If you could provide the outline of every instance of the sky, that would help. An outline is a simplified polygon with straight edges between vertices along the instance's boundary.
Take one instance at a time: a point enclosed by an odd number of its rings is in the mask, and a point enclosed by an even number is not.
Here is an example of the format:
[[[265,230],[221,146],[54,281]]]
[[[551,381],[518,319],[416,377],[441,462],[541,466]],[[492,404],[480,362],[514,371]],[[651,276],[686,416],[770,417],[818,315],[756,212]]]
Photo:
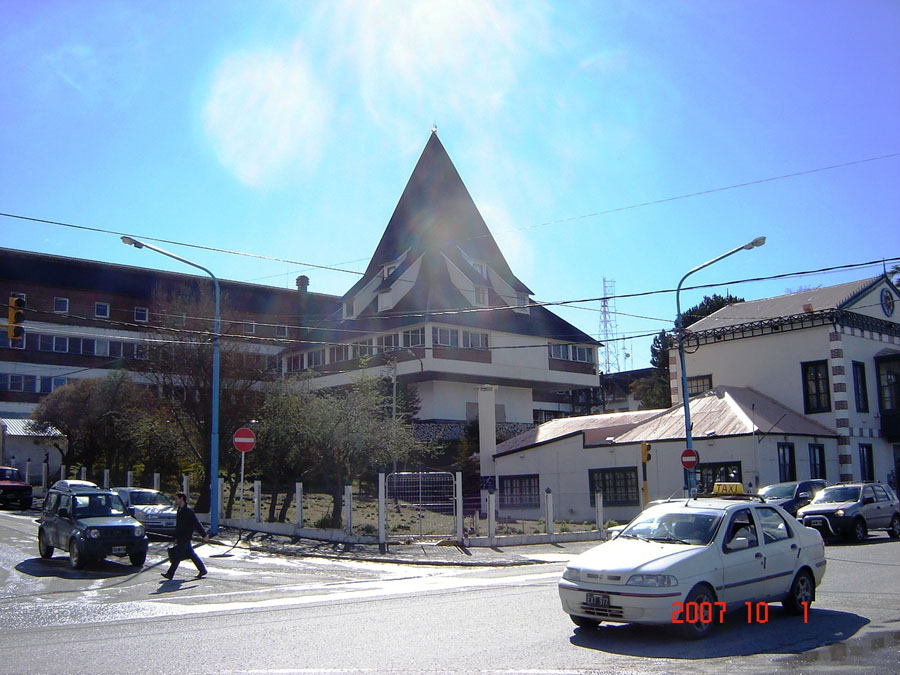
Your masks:
[[[373,253],[430,133],[436,131],[513,271],[542,302],[584,301],[553,310],[609,347],[599,353],[600,368],[614,371],[648,366],[652,334],[674,327],[676,285],[689,270],[762,235],[766,246],[731,256],[691,276],[685,285],[727,284],[680,293],[683,310],[714,292],[752,299],[876,276],[900,258],[900,5],[896,0],[622,1],[237,1],[0,0],[0,243],[3,247],[190,273],[196,270],[158,254],[122,245],[121,233],[144,239],[209,268],[217,277],[293,289],[298,274],[310,276],[310,291],[341,295],[355,283]],[[768,279],[836,267],[845,269]]]

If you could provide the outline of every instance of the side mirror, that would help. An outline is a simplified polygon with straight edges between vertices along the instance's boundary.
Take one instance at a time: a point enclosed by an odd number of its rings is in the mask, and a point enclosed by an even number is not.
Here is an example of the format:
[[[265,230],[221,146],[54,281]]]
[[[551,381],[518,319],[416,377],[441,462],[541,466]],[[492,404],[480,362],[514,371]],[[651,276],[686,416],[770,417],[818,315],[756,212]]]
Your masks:
[[[750,546],[750,540],[746,537],[735,537],[730,543],[726,544],[726,551],[729,552],[748,549]]]
[[[800,493],[799,494],[797,498],[799,500],[808,500],[812,497],[810,492],[805,491]]]
[[[69,518],[71,516],[66,508],[60,508],[57,513],[59,517],[65,518]]]

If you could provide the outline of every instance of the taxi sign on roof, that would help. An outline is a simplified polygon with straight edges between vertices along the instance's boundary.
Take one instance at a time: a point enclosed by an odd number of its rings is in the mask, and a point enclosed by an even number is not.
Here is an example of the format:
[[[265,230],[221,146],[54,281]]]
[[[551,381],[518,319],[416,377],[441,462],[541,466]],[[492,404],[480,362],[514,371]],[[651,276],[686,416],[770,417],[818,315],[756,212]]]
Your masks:
[[[736,482],[718,482],[713,485],[712,494],[743,494],[744,492],[742,483]]]

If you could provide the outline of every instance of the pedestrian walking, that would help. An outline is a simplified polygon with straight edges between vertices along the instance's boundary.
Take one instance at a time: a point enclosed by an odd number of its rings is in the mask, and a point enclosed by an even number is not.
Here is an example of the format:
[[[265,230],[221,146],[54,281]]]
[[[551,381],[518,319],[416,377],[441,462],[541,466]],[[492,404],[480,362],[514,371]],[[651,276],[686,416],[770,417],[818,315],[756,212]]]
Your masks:
[[[204,542],[208,542],[209,538],[203,526],[199,521],[195,513],[187,504],[185,493],[180,492],[175,495],[175,503],[178,509],[176,519],[175,538],[176,544],[169,549],[170,568],[162,576],[171,581],[181,561],[189,558],[197,568],[196,579],[200,579],[207,575],[207,569],[202,561],[196,553],[192,545],[192,538],[195,531],[201,535]]]

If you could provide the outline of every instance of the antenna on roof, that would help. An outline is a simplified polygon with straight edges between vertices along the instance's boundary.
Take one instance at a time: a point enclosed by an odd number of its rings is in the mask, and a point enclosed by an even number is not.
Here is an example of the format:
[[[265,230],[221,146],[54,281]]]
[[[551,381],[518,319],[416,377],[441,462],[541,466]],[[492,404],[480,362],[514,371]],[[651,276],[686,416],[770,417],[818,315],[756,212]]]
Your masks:
[[[436,122],[433,123],[432,132],[434,134],[436,134],[437,130],[437,126]]]

